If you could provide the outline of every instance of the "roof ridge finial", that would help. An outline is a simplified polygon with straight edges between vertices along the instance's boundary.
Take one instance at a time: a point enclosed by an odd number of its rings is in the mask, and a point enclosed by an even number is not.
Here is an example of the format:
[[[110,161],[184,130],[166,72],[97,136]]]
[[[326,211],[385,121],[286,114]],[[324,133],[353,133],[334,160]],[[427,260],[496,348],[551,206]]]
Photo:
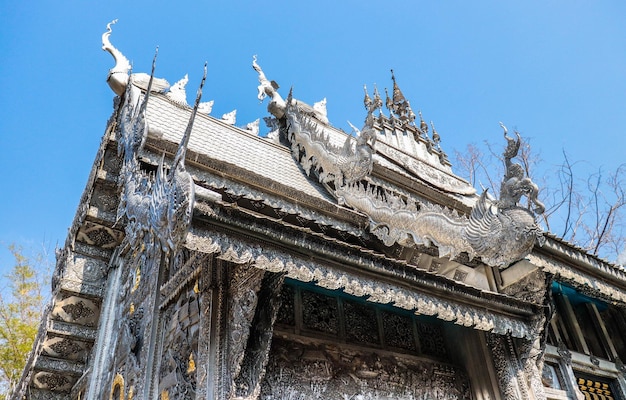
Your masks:
[[[399,117],[403,124],[407,125],[413,123],[416,117],[410,106],[409,101],[405,98],[396,81],[395,75],[393,69],[391,69],[392,78],[393,84],[392,103],[393,112]]]
[[[366,109],[367,110],[369,111],[373,103],[372,100],[369,95],[367,89],[367,87],[364,83],[363,88],[365,93],[364,100],[364,105]]]
[[[388,89],[385,87],[386,100],[385,103],[386,108],[390,111],[390,115],[393,116],[394,110],[393,103],[388,93]]]
[[[379,110],[379,114],[383,113],[382,112],[382,107],[383,103],[378,90],[376,84],[374,84],[374,94],[373,105]]]
[[[418,112],[420,120],[420,130],[424,135],[427,138],[429,138],[428,133],[428,128],[429,130],[427,123],[424,121],[421,110],[418,111]]]
[[[441,150],[440,143],[441,139],[440,136],[435,128],[434,123],[432,120],[430,122],[432,130],[432,137],[433,141],[439,150]]]
[[[109,70],[107,77],[107,82],[116,95],[120,96],[125,93],[125,89],[129,81],[129,74],[131,67],[129,60],[116,48],[112,45],[109,38],[112,31],[111,26],[115,24],[119,20],[115,19],[107,24],[107,31],[102,36],[102,49],[110,53],[113,57],[115,61],[114,67]]]
[[[268,111],[278,119],[282,118],[285,114],[286,106],[285,102],[277,91],[279,85],[274,81],[269,81],[261,68],[257,63],[257,56],[254,54],[252,66],[255,71],[257,71],[259,83],[258,90],[258,99],[262,102],[268,95],[271,99],[268,105]]]

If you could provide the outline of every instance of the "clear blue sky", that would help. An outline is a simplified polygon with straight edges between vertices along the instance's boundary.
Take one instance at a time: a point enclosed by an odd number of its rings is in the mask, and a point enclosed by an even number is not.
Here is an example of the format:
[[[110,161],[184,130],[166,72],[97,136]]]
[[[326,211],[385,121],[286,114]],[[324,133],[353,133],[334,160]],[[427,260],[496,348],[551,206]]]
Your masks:
[[[113,59],[101,49],[101,35],[109,21],[119,18],[110,40],[134,63],[135,72],[148,72],[155,47],[160,46],[156,75],[173,83],[189,72],[188,92],[190,101],[200,80],[205,60],[209,66],[204,100],[215,99],[214,116],[238,109],[237,126],[267,115],[266,106],[256,99],[257,76],[250,66],[254,53],[268,77],[279,82],[284,97],[292,85],[297,98],[312,103],[327,96],[329,117],[332,123],[349,131],[348,120],[359,126],[365,117],[362,86],[390,87],[390,67],[395,71],[399,85],[415,110],[434,122],[442,138],[442,147],[451,155],[469,143],[501,140],[500,120],[530,138],[547,166],[559,162],[564,148],[573,160],[587,160],[590,169],[613,168],[626,160],[626,3],[622,1],[415,1],[225,1],[219,2],[111,1],[4,1],[0,3],[0,165],[3,176],[0,200],[0,244],[19,243],[28,248],[63,246],[112,107],[113,94],[104,81]],[[12,261],[6,251],[0,251],[0,272]]]

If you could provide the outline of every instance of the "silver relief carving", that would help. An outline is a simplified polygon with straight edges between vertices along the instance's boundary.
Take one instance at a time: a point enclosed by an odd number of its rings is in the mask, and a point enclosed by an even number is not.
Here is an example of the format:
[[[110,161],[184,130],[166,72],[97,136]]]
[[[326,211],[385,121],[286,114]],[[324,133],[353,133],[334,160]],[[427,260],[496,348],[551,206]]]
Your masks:
[[[484,264],[504,268],[528,255],[536,243],[543,244],[544,240],[541,229],[536,222],[535,215],[543,213],[546,207],[537,199],[538,187],[524,173],[522,167],[512,161],[518,154],[520,143],[519,133],[516,139],[509,137],[503,125],[507,147],[504,153],[506,172],[501,187],[502,197],[496,201],[489,199],[485,191],[478,199],[469,216],[461,216],[438,205],[432,205],[396,194],[395,190],[383,189],[372,184],[369,176],[372,172],[374,149],[377,140],[373,112],[380,107],[381,100],[372,101],[367,94],[365,102],[368,113],[362,132],[352,126],[358,136],[355,144],[351,135],[347,137],[342,147],[334,145],[326,129],[330,129],[313,115],[303,111],[311,108],[292,99],[291,92],[285,104],[277,91],[278,85],[268,80],[256,62],[256,56],[253,61],[253,67],[259,74],[259,99],[263,100],[267,96],[273,98],[268,109],[277,118],[287,117],[287,134],[293,156],[300,164],[307,175],[313,173],[317,178],[339,202],[364,213],[370,217],[370,229],[387,247],[397,243],[403,246],[422,245],[428,246],[432,244],[438,248],[439,256],[454,258],[465,252],[471,259],[479,255]],[[394,100],[388,98],[389,109],[400,116],[405,125],[412,124],[415,116],[396,85],[394,77]],[[529,208],[524,208],[519,204],[523,195],[529,199]],[[421,129],[427,132],[427,124],[421,119]],[[435,146],[440,141],[437,133]]]
[[[504,337],[492,334],[487,334],[487,343],[491,351],[500,389],[504,400],[518,400],[520,397],[517,378],[517,374],[509,359],[506,338]]]
[[[403,246],[420,245],[436,245],[440,256],[453,258],[465,252],[471,259],[478,255],[485,264],[505,268],[529,254],[536,242],[543,244],[542,232],[535,219],[535,213],[542,213],[545,207],[536,199],[537,187],[531,180],[520,175],[521,167],[511,161],[519,149],[519,136],[516,141],[506,136],[508,144],[505,154],[506,174],[502,184],[504,193],[501,199],[494,201],[489,199],[486,192],[482,194],[473,208],[469,217],[462,216],[441,206],[420,202],[398,195],[392,191],[386,191],[375,185],[359,182],[370,175],[376,135],[368,122],[372,120],[371,109],[366,120],[366,126],[359,138],[355,149],[350,148],[349,137],[342,149],[332,146],[322,127],[315,120],[304,115],[289,100],[286,113],[289,126],[289,138],[294,156],[300,163],[307,174],[314,170],[318,178],[340,202],[368,215],[370,219],[370,231],[388,246],[398,243]],[[527,196],[534,209],[530,210],[519,205],[521,196]]]
[[[308,176],[313,170],[318,177],[320,182],[324,184],[332,183],[336,188],[359,181],[371,173],[373,165],[372,158],[376,141],[376,133],[371,125],[372,119],[368,117],[366,124],[362,131],[352,126],[356,133],[356,140],[351,135],[347,135],[343,147],[339,148],[331,144],[328,136],[324,132],[324,127],[320,125],[312,118],[300,111],[297,102],[292,102],[288,100],[288,105],[286,113],[289,126],[289,137],[291,144],[292,154],[301,165]]]
[[[257,98],[262,102],[267,96],[271,99],[268,105],[268,111],[275,117],[279,119],[285,115],[286,104],[277,90],[280,86],[274,81],[269,81],[261,68],[257,63],[256,54],[253,58],[253,68],[258,74],[259,85]]]
[[[230,287],[228,292],[230,321],[228,325],[228,358],[227,362],[229,374],[227,381],[231,386],[231,393],[236,393],[235,380],[239,375],[250,333],[252,321],[257,307],[258,295],[264,274],[264,271],[253,267],[249,264],[243,264],[235,267],[230,280]]]
[[[242,242],[235,242],[223,233],[217,232],[202,234],[191,230],[190,237],[202,236],[208,238],[206,248],[219,253],[218,258],[242,264],[249,263],[259,269],[274,273],[284,273],[286,277],[303,282],[310,282],[329,290],[342,289],[345,293],[365,298],[369,301],[381,304],[392,304],[396,307],[411,311],[418,315],[435,316],[440,319],[453,322],[458,325],[469,327],[502,335],[507,334],[517,338],[531,338],[534,333],[526,322],[475,307],[440,298],[421,291],[415,291],[377,280],[333,269],[323,265],[287,254],[260,247],[256,244],[246,244]]]
[[[469,388],[469,381],[466,374],[458,368],[448,365],[403,357],[380,355],[366,351],[351,349],[331,344],[306,344],[279,339],[279,344],[272,349],[259,399],[263,400],[276,399],[340,399],[379,400],[388,399],[411,400],[427,399],[438,400],[468,400],[472,398]]]
[[[118,220],[126,216],[127,222],[125,228],[127,242],[135,249],[146,249],[148,255],[156,255],[158,250],[166,254],[173,254],[174,250],[184,241],[188,227],[191,221],[194,199],[194,182],[185,167],[185,155],[194,120],[200,100],[203,85],[206,78],[206,65],[205,71],[188,125],[169,170],[165,167],[164,156],[160,161],[155,174],[149,173],[140,168],[137,154],[148,130],[145,116],[152,82],[151,79],[143,99],[139,102],[140,92],[130,84],[126,89],[126,102],[121,113],[121,121],[118,136],[118,151],[123,157],[123,163],[120,174],[121,198],[117,215]],[[155,63],[153,60],[153,76]]]
[[[107,82],[113,91],[119,96],[123,95],[129,82],[129,74],[131,70],[131,65],[127,58],[116,48],[112,45],[109,38],[112,31],[111,26],[117,22],[117,19],[107,24],[107,30],[102,36],[102,49],[110,53],[113,57],[115,61],[115,66],[109,70],[107,77]],[[150,76],[144,73],[137,73],[132,75],[133,79],[133,84],[145,89],[147,84],[150,80]],[[163,92],[169,88],[169,84],[165,79],[153,78],[151,91]]]

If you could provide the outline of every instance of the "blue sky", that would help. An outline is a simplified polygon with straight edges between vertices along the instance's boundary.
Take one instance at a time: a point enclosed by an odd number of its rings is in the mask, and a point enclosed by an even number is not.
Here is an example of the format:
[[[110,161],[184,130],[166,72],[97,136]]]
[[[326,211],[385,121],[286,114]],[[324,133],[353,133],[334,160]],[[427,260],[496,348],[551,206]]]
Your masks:
[[[156,75],[175,82],[188,72],[190,101],[200,80],[205,60],[209,65],[204,100],[215,99],[214,117],[237,108],[237,126],[267,115],[266,106],[256,99],[257,76],[250,66],[255,53],[267,76],[279,83],[284,97],[293,85],[295,98],[311,103],[327,97],[330,122],[349,131],[348,120],[359,126],[365,117],[362,86],[391,87],[389,69],[395,70],[398,83],[415,110],[422,110],[425,120],[433,120],[442,138],[442,147],[450,156],[470,143],[502,140],[498,121],[520,131],[540,153],[546,167],[561,161],[563,150],[591,171],[600,167],[610,170],[626,160],[626,4],[622,1],[535,1],[513,2],[491,1],[355,1],[277,2],[237,1],[211,2],[119,1],[84,1],[39,2],[5,1],[0,3],[0,169],[3,173],[3,194],[0,198],[0,244],[17,243],[35,250],[63,245],[112,108],[113,94],[104,80],[114,60],[101,49],[101,36],[109,20],[118,19],[110,40],[133,62],[135,72],[148,72],[156,45],[160,46]],[[12,261],[8,253],[0,249],[0,272]]]

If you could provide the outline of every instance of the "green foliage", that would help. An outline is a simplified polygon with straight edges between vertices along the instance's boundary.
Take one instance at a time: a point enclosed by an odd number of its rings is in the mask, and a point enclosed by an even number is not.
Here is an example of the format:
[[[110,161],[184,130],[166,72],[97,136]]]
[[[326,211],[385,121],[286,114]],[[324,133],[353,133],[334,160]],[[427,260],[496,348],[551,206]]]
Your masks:
[[[3,393],[7,393],[11,387],[19,380],[36,336],[43,308],[43,298],[41,292],[41,285],[37,271],[31,264],[30,260],[24,256],[21,248],[11,245],[9,249],[14,257],[15,263],[10,273],[5,277],[8,284],[8,293],[0,293],[0,400],[7,398]]]

